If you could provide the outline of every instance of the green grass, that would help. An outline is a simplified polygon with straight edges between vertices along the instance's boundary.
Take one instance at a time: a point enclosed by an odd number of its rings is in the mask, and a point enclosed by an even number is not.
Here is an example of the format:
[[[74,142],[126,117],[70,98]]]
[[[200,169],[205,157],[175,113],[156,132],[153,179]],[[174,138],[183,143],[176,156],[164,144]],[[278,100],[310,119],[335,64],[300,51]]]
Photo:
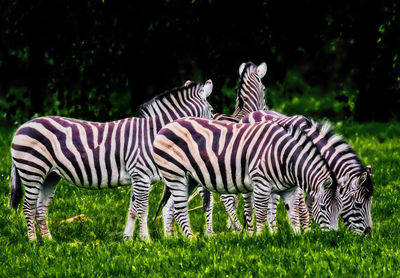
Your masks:
[[[336,129],[347,138],[366,164],[372,165],[375,188],[372,209],[374,235],[370,238],[354,235],[341,226],[338,232],[322,232],[315,224],[309,233],[298,235],[292,233],[281,204],[278,211],[279,233],[272,235],[267,232],[260,236],[238,233],[226,232],[226,216],[217,195],[214,213],[214,236],[208,237],[204,235],[205,219],[201,209],[190,213],[192,229],[199,235],[193,240],[185,239],[180,232],[175,238],[163,238],[162,220],[158,220],[153,224],[149,220],[149,228],[152,242],[144,242],[139,239],[137,228],[133,240],[125,243],[122,238],[129,200],[130,188],[126,187],[112,190],[93,191],[77,188],[61,181],[49,211],[48,221],[54,240],[28,242],[21,204],[17,212],[9,209],[10,144],[13,131],[0,129],[0,277],[24,276],[128,276],[220,276],[232,275],[243,276],[306,276],[310,277],[345,276],[400,276],[400,124],[394,123],[383,124],[379,123],[358,124],[354,123],[337,123]],[[151,194],[150,207],[150,220],[154,216],[162,190],[161,184],[156,184]],[[85,214],[84,219],[68,223],[62,221],[80,214]],[[189,206],[194,207],[201,205],[200,197],[196,197]]]

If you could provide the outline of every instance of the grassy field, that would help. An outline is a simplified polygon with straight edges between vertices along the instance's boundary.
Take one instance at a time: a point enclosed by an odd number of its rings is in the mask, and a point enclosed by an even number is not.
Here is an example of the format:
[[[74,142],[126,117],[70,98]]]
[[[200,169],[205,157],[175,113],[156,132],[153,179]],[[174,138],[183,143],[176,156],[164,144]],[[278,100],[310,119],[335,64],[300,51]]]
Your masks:
[[[232,276],[306,276],[310,277],[349,276],[400,277],[400,123],[370,123],[366,124],[346,123],[336,123],[336,130],[349,140],[364,162],[372,165],[375,188],[372,208],[373,234],[371,238],[354,235],[346,230],[341,222],[339,232],[322,232],[314,223],[311,232],[299,235],[292,234],[282,205],[279,206],[278,215],[279,232],[273,235],[266,232],[260,236],[227,232],[225,227],[227,218],[217,195],[214,213],[214,230],[217,234],[210,237],[204,236],[205,218],[201,209],[190,213],[192,229],[199,235],[191,241],[180,234],[173,238],[163,238],[162,220],[158,220],[153,224],[149,223],[151,242],[139,241],[137,228],[133,240],[125,243],[122,239],[129,201],[130,187],[125,187],[111,190],[93,191],[77,188],[61,181],[49,211],[48,221],[54,240],[28,242],[21,204],[17,212],[9,209],[10,142],[13,134],[12,130],[0,129],[0,277],[29,276],[39,277],[46,276],[143,276]],[[150,206],[150,219],[154,216],[162,190],[162,184],[156,184],[151,195]],[[82,219],[70,222],[63,221],[79,214],[85,214]],[[194,207],[201,205],[200,197],[196,197],[189,206]]]

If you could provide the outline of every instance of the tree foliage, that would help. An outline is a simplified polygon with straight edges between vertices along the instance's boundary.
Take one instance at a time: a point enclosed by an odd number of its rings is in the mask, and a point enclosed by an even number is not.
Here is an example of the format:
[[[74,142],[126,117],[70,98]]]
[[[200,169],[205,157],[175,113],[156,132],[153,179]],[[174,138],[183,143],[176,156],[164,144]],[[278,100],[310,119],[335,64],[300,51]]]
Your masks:
[[[211,100],[216,111],[228,112],[234,104],[234,90],[239,64],[250,60],[259,63],[266,60],[269,69],[265,83],[273,100],[270,104],[285,108],[293,104],[293,99],[329,95],[328,99],[345,104],[339,115],[333,106],[321,111],[320,116],[354,117],[358,120],[384,120],[399,117],[400,57],[399,7],[396,0],[388,1],[297,1],[279,0],[238,2],[230,1],[133,1],[124,0],[50,1],[46,0],[26,1],[11,0],[0,3],[0,118],[9,122],[25,120],[35,115],[60,114],[101,121],[134,115],[138,106],[153,95],[180,85],[187,79],[204,80],[212,77],[215,89]],[[293,76],[298,76],[307,86],[292,85]],[[303,88],[319,88],[313,94]],[[320,109],[315,105],[316,115]],[[281,99],[290,104],[285,106]]]

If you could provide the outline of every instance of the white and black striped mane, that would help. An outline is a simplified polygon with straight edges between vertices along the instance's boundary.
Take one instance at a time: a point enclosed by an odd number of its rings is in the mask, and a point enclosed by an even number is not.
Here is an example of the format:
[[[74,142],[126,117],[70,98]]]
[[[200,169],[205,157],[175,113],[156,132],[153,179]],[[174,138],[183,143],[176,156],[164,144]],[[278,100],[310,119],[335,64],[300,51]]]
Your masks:
[[[319,134],[322,134],[323,138],[326,139],[329,144],[332,144],[333,147],[339,151],[341,156],[346,155],[350,155],[351,159],[356,163],[352,163],[359,165],[357,172],[358,176],[364,172],[368,172],[366,168],[356,152],[346,140],[345,140],[339,135],[335,133],[332,127],[329,123],[325,122],[324,124],[318,124],[318,130]],[[363,183],[363,185],[366,190],[367,195],[371,196],[374,191],[372,180],[370,174],[368,174],[366,182]]]
[[[341,154],[342,155],[351,154],[352,158],[357,164],[361,166],[360,172],[362,171],[366,171],[366,169],[361,160],[355,151],[351,146],[350,144],[334,131],[331,125],[327,122],[326,122],[322,124],[320,123],[314,123],[317,127],[316,131],[333,147],[338,150]]]
[[[317,147],[312,141],[312,140],[305,131],[301,128],[297,127],[293,125],[290,125],[286,127],[281,125],[278,122],[277,124],[283,127],[293,138],[294,139],[299,142],[302,142],[301,146],[304,148],[308,143],[311,143],[311,148],[306,152],[310,153],[314,150],[315,151],[314,155],[317,155],[321,157],[321,162],[322,160],[323,164],[329,173],[333,181],[333,185],[337,185],[339,183],[338,182],[334,173],[329,166],[327,162],[322,155],[320,151]],[[309,126],[311,127],[315,127],[319,124],[305,117],[304,118]]]
[[[243,88],[248,79],[251,72],[256,72],[257,70],[257,66],[252,62],[247,62],[240,76],[240,81],[239,85],[237,89],[237,104],[240,110],[241,109],[245,106],[244,105],[245,101],[244,102],[242,91],[243,93]]]
[[[201,83],[193,82],[187,86],[175,88],[171,90],[168,90],[162,93],[157,95],[148,101],[142,104],[139,108],[138,113],[138,117],[142,118],[149,117],[154,114],[156,107],[161,111],[165,109],[160,107],[159,103],[163,104],[166,108],[167,106],[166,102],[173,104],[174,103],[173,99],[180,102],[179,94],[180,95],[185,92],[197,91],[201,87]]]

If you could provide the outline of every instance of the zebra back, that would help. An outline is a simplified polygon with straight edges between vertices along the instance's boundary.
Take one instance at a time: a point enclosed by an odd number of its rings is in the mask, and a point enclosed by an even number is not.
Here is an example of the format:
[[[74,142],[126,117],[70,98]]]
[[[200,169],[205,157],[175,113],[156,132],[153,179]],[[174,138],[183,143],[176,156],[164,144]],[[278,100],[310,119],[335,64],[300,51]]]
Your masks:
[[[195,82],[185,83],[185,86],[167,91],[154,97],[139,107],[139,117],[145,118],[152,117],[157,117],[168,118],[169,121],[183,117],[190,116],[202,117],[207,118],[211,118],[211,113],[208,113],[207,109],[203,109],[204,106],[209,109],[213,108],[208,104],[206,99],[211,93],[213,86],[211,80],[207,80],[205,85]]]
[[[154,173],[158,173],[151,158],[152,143],[158,130],[167,123],[181,117],[190,116],[211,118],[211,108],[206,99],[212,89],[212,84],[210,80],[204,86],[199,83],[195,83],[190,86],[171,90],[157,96],[140,107],[140,114],[146,118],[131,118],[105,123],[92,122],[62,117],[49,116],[37,118],[25,123],[16,131],[12,144],[12,160],[25,184],[29,184],[29,180],[35,180],[37,188],[42,183],[50,172],[54,171],[75,185],[100,188],[126,184],[131,182],[129,175],[137,161],[137,157],[140,153],[141,161]]]
[[[252,113],[241,120],[242,123],[264,121],[273,121],[285,127],[295,126],[303,130],[310,138],[317,147],[322,155],[326,160],[330,168],[334,173],[337,179],[343,178],[345,175],[349,175],[349,183],[357,177],[367,170],[360,159],[357,154],[347,141],[344,140],[340,135],[336,134],[329,123],[318,123],[304,116],[298,115],[289,117],[274,111],[257,111]],[[348,190],[348,186],[343,186],[342,193]],[[370,184],[369,190],[372,196],[373,188]]]
[[[239,121],[239,119],[235,118],[236,117],[226,115],[224,114],[218,113],[214,113],[212,116],[213,119],[215,120],[226,121],[238,123]]]
[[[318,223],[324,222],[328,226],[337,227],[340,199],[338,201],[336,188],[337,182],[327,165],[315,146],[301,129],[294,127],[285,128],[272,122],[249,124],[238,124],[219,121],[193,118],[183,118],[169,124],[159,131],[154,143],[154,159],[168,185],[174,185],[174,190],[183,191],[177,187],[186,184],[188,174],[208,189],[220,193],[233,193],[253,191],[253,184],[265,183],[274,188],[275,192],[283,192],[298,186],[309,193],[317,200],[315,212]],[[186,202],[185,196],[183,196],[182,202]]]

